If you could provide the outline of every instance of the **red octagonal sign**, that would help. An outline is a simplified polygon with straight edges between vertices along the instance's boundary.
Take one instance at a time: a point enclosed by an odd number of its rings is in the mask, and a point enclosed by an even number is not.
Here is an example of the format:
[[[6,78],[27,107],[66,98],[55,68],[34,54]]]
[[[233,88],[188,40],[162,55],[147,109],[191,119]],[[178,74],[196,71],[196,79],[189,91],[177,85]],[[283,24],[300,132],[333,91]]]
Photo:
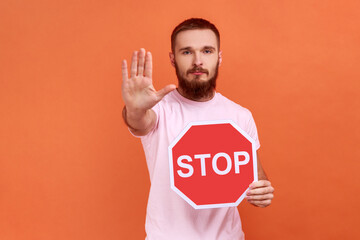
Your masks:
[[[217,121],[195,122],[189,124],[169,146],[169,160],[171,188],[185,200],[196,209],[237,206],[241,202],[250,183],[257,180],[257,165],[255,143],[253,139],[243,130],[232,121],[227,120],[223,121]]]

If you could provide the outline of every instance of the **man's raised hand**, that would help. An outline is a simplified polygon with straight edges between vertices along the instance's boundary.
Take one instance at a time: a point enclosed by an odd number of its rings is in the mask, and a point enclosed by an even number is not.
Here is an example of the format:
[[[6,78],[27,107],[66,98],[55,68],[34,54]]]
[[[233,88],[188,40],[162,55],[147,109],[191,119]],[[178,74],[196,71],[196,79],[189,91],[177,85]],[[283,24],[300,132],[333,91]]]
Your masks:
[[[145,49],[141,48],[140,51],[134,51],[132,58],[130,70],[130,79],[128,76],[128,69],[126,60],[123,60],[122,65],[122,96],[125,103],[125,107],[123,113],[123,117],[126,123],[135,135],[146,135],[151,130],[155,123],[156,118],[155,113],[150,109],[155,105],[168,93],[176,88],[176,85],[171,84],[158,91],[155,90],[152,81],[152,56],[150,52],[145,53]]]
[[[132,58],[130,70],[130,79],[128,76],[128,69],[126,60],[123,60],[122,65],[122,76],[123,80],[122,85],[122,94],[127,110],[141,111],[145,111],[151,108],[164,97],[168,93],[176,88],[176,86],[172,84],[167,86],[160,90],[156,91],[153,85],[152,80],[152,56],[150,52],[145,53],[145,49],[141,48],[139,52],[138,51],[134,51]]]

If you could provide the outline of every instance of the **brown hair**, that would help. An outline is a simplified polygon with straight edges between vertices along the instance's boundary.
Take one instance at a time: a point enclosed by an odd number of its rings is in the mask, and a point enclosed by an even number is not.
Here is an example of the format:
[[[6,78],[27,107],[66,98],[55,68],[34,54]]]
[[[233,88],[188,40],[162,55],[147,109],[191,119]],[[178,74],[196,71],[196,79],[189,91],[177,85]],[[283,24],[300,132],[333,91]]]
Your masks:
[[[176,26],[171,35],[171,48],[173,53],[174,53],[175,47],[175,42],[177,34],[182,31],[200,29],[208,29],[212,30],[215,34],[217,39],[218,44],[218,48],[220,48],[220,35],[218,30],[215,26],[215,25],[208,21],[204,19],[200,18],[192,18],[184,21],[177,26]]]

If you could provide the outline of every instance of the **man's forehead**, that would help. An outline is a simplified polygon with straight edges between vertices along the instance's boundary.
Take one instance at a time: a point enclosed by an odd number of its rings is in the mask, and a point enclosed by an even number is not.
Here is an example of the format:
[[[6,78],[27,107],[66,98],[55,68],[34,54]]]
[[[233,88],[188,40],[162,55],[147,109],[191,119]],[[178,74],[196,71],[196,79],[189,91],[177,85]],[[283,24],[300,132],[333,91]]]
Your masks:
[[[196,29],[192,30],[187,30],[179,32],[176,37],[175,44],[175,48],[176,50],[184,48],[201,48],[206,46],[210,46],[216,48],[214,49],[218,49],[217,38],[215,34],[212,30],[208,29]]]

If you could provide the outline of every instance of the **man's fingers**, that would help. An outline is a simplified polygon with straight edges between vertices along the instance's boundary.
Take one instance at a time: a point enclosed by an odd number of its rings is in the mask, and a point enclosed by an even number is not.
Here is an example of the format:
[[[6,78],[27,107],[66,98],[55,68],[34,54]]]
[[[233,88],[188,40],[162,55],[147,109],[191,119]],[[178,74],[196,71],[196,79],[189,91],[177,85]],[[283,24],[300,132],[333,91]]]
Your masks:
[[[272,193],[274,192],[274,188],[270,186],[269,187],[265,187],[253,189],[249,189],[247,192],[247,195],[261,195],[265,194]]]
[[[162,89],[157,92],[158,99],[159,101],[167,94],[176,88],[177,87],[173,84],[169,84],[171,85],[168,85]]]
[[[123,81],[126,81],[128,79],[128,75],[127,62],[128,61],[124,60],[122,62],[122,77]]]
[[[271,200],[248,200],[248,202],[258,207],[266,207],[270,205],[271,204]]]
[[[246,199],[249,200],[267,200],[271,199],[270,200],[274,198],[274,195],[272,193],[268,193],[268,194],[261,195],[257,195],[247,196]]]
[[[247,193],[247,195],[259,195],[263,194],[272,193],[274,192],[274,188],[271,186],[271,182],[266,180],[262,180],[254,182],[249,185],[249,189]]]
[[[254,182],[249,185],[249,189],[246,193],[246,198],[248,202],[256,206],[261,207],[265,207],[271,204],[272,200],[274,197],[273,193],[275,189],[271,186],[271,182],[267,180],[260,180],[255,182]]]
[[[131,78],[135,77],[137,73],[137,64],[138,52],[136,51],[134,51],[132,58],[130,73]]]
[[[132,57],[130,72],[130,77],[133,78],[139,76],[143,76],[144,72],[144,68],[145,70],[145,76],[151,78],[152,76],[152,58],[151,53],[148,53],[145,57],[145,49],[141,48],[139,52],[138,51],[134,51]]]
[[[139,54],[139,60],[137,74],[139,76],[143,76],[144,71],[145,57],[145,49],[141,48]]]
[[[145,60],[145,76],[149,78],[152,78],[152,56],[150,52],[147,52]]]
[[[271,186],[271,182],[267,180],[261,180],[254,182],[250,184],[249,188],[253,189],[255,188],[264,187]]]

